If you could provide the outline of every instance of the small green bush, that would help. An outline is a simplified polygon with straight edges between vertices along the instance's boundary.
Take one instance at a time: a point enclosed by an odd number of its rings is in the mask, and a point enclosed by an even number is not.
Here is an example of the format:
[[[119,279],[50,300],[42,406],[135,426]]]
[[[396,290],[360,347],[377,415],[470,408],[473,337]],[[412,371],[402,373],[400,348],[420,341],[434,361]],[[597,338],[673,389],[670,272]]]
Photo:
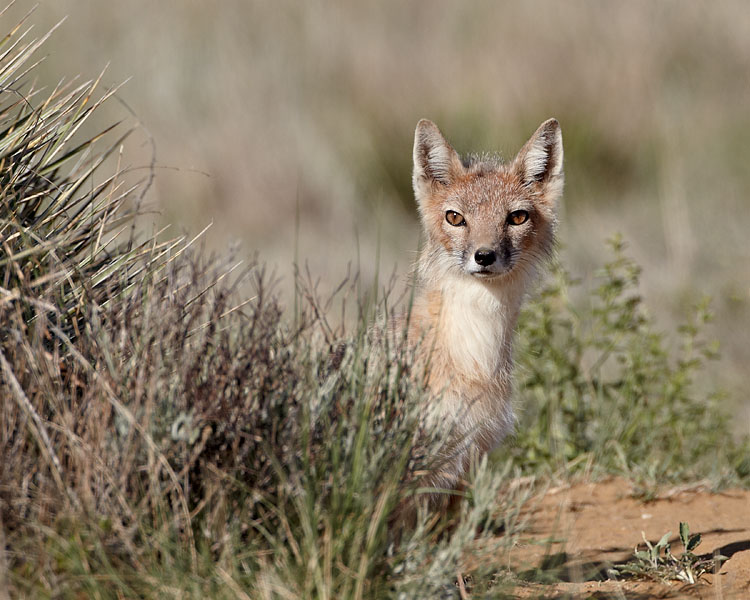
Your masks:
[[[732,440],[728,417],[722,406],[722,394],[705,385],[704,376],[717,353],[716,345],[704,340],[703,328],[710,318],[707,302],[698,307],[691,321],[679,329],[678,347],[674,348],[646,314],[638,291],[639,267],[624,254],[624,242],[618,237],[611,241],[613,257],[597,275],[598,284],[583,303],[572,303],[569,294],[574,283],[559,265],[537,299],[529,303],[522,314],[517,352],[517,399],[521,415],[516,443],[512,450],[514,460],[525,469],[580,471],[593,468],[597,472],[619,473],[653,484],[711,478],[716,485],[749,481],[750,465],[747,440]]]

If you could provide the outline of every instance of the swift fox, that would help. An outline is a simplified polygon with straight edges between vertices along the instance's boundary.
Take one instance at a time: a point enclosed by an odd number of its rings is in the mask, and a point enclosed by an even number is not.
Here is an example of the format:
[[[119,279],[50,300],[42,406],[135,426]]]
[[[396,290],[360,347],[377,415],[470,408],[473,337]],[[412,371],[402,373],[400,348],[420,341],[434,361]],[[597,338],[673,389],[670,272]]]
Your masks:
[[[544,260],[552,252],[556,219],[556,206],[563,189],[563,147],[559,123],[552,118],[541,125],[512,161],[506,164],[495,158],[471,156],[462,160],[432,121],[422,120],[416,126],[413,154],[413,186],[426,241],[417,262],[414,300],[408,323],[401,321],[410,342],[418,343],[419,355],[424,356],[430,399],[429,415],[451,428],[446,452],[427,480],[434,488],[457,489],[472,460],[494,448],[513,428],[514,417],[511,399],[512,339],[524,294]],[[430,500],[439,503],[438,494]]]

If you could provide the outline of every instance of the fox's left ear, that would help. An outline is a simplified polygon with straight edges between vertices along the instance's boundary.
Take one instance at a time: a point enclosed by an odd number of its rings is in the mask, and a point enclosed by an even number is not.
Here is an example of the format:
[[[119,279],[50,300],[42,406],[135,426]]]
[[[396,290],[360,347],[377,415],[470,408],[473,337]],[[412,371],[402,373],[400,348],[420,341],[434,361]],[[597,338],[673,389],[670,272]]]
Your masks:
[[[556,201],[561,195],[564,181],[563,168],[563,147],[561,130],[558,121],[554,118],[546,121],[541,125],[520,151],[514,161],[514,168],[524,184],[538,189],[542,197],[551,202]]]

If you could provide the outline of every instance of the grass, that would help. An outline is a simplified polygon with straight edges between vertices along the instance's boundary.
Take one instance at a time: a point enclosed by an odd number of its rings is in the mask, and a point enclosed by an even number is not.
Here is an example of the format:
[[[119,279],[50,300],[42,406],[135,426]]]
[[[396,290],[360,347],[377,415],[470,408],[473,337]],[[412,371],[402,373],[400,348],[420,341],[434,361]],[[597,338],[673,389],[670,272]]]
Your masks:
[[[127,134],[112,128],[81,138],[85,123],[113,93],[96,81],[43,90],[33,87],[34,55],[43,41],[28,41],[19,28],[4,40],[0,56],[0,390],[0,443],[5,450],[0,468],[0,524],[2,581],[13,597],[409,598],[502,597],[510,584],[498,559],[511,548],[523,529],[522,509],[537,479],[558,471],[623,472],[659,482],[711,476],[717,484],[749,481],[741,442],[729,442],[727,421],[716,409],[713,395],[695,386],[708,351],[695,326],[685,329],[682,350],[675,356],[642,312],[634,293],[638,272],[618,245],[586,312],[577,311],[568,300],[568,279],[563,271],[526,309],[520,331],[518,393],[525,410],[511,453],[475,465],[460,511],[442,518],[420,511],[414,528],[396,529],[394,519],[399,501],[410,493],[442,441],[421,427],[418,409],[423,394],[408,351],[371,334],[370,309],[353,281],[344,283],[332,298],[322,298],[300,277],[294,319],[286,318],[263,263],[209,257],[196,240],[136,235],[135,225],[151,176],[130,185],[131,170],[123,166]],[[351,329],[329,322],[333,306],[341,303],[358,313]]]

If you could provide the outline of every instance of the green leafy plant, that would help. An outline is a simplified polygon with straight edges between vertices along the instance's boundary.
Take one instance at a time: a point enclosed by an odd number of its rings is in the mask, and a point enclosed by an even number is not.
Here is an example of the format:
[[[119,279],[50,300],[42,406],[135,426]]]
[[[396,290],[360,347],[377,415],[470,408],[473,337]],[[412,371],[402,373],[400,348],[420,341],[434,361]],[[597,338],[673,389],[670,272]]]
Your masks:
[[[706,302],[698,307],[690,322],[680,328],[677,341],[658,331],[646,312],[638,292],[640,268],[625,254],[625,242],[618,236],[609,242],[614,256],[597,275],[594,290],[575,302],[570,296],[577,285],[559,265],[537,299],[528,304],[522,315],[517,356],[517,394],[522,413],[513,454],[518,464],[527,469],[579,471],[592,468],[598,472],[618,473],[647,482],[672,482],[711,477],[717,485],[748,480],[750,473],[747,438],[734,441],[729,432],[729,423],[721,405],[722,394],[706,386],[704,374],[717,352],[716,344],[706,341],[703,330],[711,315]]]
[[[693,552],[701,542],[700,534],[690,535],[689,527],[686,522],[679,522],[679,537],[684,551],[678,556],[672,554],[670,540],[672,533],[668,532],[655,544],[651,544],[642,533],[646,549],[642,550],[636,547],[633,560],[616,568],[617,573],[630,576],[665,581],[675,580],[690,584],[695,584],[703,574],[716,570],[727,558],[717,554],[711,557],[700,557]]]

